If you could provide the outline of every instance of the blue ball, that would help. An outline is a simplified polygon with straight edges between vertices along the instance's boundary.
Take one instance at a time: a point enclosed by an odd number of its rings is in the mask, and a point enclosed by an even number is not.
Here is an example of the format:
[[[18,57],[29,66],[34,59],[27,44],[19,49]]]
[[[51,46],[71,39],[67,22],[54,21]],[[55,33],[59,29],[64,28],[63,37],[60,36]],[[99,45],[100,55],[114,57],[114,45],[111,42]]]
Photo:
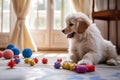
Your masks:
[[[6,48],[9,49],[11,49],[15,47],[15,45],[13,44],[8,44]]]
[[[55,62],[54,67],[54,68],[59,69],[61,67],[61,63],[59,62]]]
[[[20,52],[19,48],[13,47],[15,48],[10,49],[14,52],[14,55],[19,55],[20,53]]]
[[[29,48],[25,48],[22,52],[23,57],[26,58],[30,58],[32,55],[32,50]]]

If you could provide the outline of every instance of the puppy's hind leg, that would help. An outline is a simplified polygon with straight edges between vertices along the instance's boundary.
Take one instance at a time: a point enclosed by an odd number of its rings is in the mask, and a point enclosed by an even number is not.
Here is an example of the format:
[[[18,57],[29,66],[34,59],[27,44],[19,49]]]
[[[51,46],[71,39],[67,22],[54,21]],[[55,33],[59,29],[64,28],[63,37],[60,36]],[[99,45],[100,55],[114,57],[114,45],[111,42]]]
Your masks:
[[[111,43],[109,43],[107,47],[107,53],[109,54],[106,55],[107,59],[107,64],[110,65],[114,65],[112,66],[117,65],[117,54],[115,46]]]

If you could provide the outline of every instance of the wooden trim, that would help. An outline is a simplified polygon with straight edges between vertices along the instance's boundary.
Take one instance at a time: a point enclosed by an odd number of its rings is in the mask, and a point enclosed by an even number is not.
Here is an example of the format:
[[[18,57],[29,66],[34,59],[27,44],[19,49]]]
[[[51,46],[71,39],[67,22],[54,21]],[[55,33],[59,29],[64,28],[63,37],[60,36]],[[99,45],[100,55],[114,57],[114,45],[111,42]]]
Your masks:
[[[93,12],[92,15],[93,19],[107,20],[116,20],[116,19],[120,20],[119,16],[120,17],[119,13],[120,15],[120,10],[115,11],[117,10],[103,10],[105,11],[101,11]]]
[[[1,51],[3,51],[7,48],[0,48]]]
[[[66,48],[38,48],[38,51],[68,51],[68,49]]]

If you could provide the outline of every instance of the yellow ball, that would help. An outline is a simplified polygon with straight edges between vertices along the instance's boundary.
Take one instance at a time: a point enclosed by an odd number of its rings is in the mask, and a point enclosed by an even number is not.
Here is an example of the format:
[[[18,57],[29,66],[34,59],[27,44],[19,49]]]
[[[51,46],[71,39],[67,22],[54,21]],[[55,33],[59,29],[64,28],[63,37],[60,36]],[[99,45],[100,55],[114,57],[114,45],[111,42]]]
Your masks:
[[[73,71],[75,66],[78,64],[72,63],[69,65],[70,70],[72,70]]]
[[[30,66],[34,66],[35,65],[35,61],[33,60],[32,60],[29,62]]]
[[[71,66],[72,62],[68,61],[64,61],[66,62],[63,62],[62,67],[64,69],[71,70]]]
[[[63,69],[67,69],[68,67],[68,63],[67,62],[63,62],[62,65],[62,66]]]
[[[30,58],[25,58],[24,62],[28,64],[30,62]]]

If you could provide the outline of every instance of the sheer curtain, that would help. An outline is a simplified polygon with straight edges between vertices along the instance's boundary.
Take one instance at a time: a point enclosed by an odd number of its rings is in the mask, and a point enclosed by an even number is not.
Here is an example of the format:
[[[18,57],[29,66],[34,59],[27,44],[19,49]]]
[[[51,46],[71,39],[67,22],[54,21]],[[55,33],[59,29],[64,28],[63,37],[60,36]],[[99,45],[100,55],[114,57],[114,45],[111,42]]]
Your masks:
[[[30,8],[30,1],[32,0],[12,0],[14,11],[17,17],[17,22],[16,20],[15,28],[12,34],[10,42],[11,43],[15,44],[21,51],[25,48],[29,48],[33,50],[33,51],[37,51],[36,45],[34,43],[29,30],[25,24],[26,18],[26,16]]]
[[[92,6],[92,0],[72,0],[74,7],[77,12],[82,12],[86,14],[87,16],[91,18]]]

